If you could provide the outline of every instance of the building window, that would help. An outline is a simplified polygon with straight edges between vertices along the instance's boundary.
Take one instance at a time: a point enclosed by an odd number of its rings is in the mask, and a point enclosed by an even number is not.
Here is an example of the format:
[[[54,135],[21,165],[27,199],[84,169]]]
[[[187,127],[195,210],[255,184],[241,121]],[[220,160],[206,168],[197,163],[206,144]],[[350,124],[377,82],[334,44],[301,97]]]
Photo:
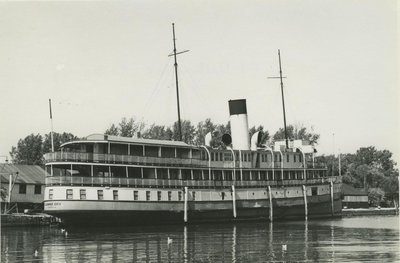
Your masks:
[[[293,155],[294,159],[294,162],[296,162],[296,154]]]
[[[299,162],[302,162],[302,155],[299,155]]]
[[[192,192],[192,200],[195,201],[196,199],[196,192]]]
[[[287,159],[288,164],[289,162],[289,154],[286,155]]]
[[[40,185],[35,185],[34,188],[34,194],[41,194],[41,190],[42,186]]]
[[[225,192],[222,192],[221,195],[222,200],[226,199],[225,198]]]
[[[146,200],[149,201],[150,199],[150,191],[146,191]]]
[[[71,189],[67,189],[66,192],[66,199],[73,199],[73,190]]]
[[[168,191],[168,201],[171,201],[172,199],[172,192],[170,191]]]
[[[84,189],[80,189],[80,198],[81,200],[85,200],[86,198],[86,190]]]
[[[181,201],[182,199],[182,193],[180,190],[178,193],[178,200]]]
[[[161,201],[161,191],[157,191],[157,200],[160,201]]]
[[[53,198],[53,189],[49,189],[49,199],[52,200]]]
[[[19,194],[26,194],[26,184],[19,184]]]
[[[113,190],[113,200],[118,200],[118,190]]]
[[[317,189],[319,189],[317,187],[313,187],[311,188],[312,192],[312,196],[316,196],[318,191]]]
[[[134,200],[137,201],[138,199],[138,191],[134,191]]]
[[[99,200],[103,200],[104,198],[103,194],[103,190],[99,190],[97,191],[98,199]]]

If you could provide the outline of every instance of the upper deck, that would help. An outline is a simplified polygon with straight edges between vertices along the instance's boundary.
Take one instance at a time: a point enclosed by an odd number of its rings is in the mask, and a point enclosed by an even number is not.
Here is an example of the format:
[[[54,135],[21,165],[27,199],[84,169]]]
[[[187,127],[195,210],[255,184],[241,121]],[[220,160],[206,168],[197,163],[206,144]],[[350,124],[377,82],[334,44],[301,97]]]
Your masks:
[[[243,151],[227,149],[213,149],[209,147],[188,145],[184,142],[135,138],[130,138],[98,134],[94,134],[89,136],[82,140],[69,142],[62,144],[60,152],[54,152],[45,154],[45,164],[67,162],[133,164],[156,166],[187,167],[235,168],[261,169],[282,168],[296,169],[304,168],[325,169],[325,164],[315,163],[312,154],[305,154],[289,149],[285,152],[262,149],[255,151]]]

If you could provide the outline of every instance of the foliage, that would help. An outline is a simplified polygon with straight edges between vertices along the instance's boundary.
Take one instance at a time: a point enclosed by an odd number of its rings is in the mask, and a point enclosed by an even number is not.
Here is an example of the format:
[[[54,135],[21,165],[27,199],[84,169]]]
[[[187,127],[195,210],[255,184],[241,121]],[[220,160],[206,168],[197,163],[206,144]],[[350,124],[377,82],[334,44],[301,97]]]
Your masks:
[[[258,131],[260,131],[262,135],[261,139],[260,144],[264,145],[267,144],[270,138],[269,132],[268,131],[264,131],[264,127],[261,125],[259,125],[256,129],[256,126],[251,127],[249,131],[250,139],[252,136],[252,135]]]
[[[149,139],[171,140],[172,140],[173,134],[173,132],[170,127],[166,127],[162,125],[160,125],[152,124],[150,127],[145,130],[141,136],[144,138]]]
[[[114,124],[113,124],[107,129],[106,129],[104,133],[107,135],[112,135],[117,136],[119,135],[119,131],[118,127]]]
[[[42,135],[38,134],[32,134],[18,141],[17,147],[13,146],[10,153],[13,163],[19,164],[42,165],[43,163],[43,149],[42,145],[43,143],[43,139]]]
[[[312,144],[318,144],[318,141],[320,137],[320,135],[316,133],[314,133],[312,126],[311,128],[311,132],[308,131],[307,128],[302,125],[289,125],[286,127],[287,131],[288,139],[299,139],[308,141]],[[280,128],[272,137],[273,141],[277,141],[286,139],[285,138],[285,133],[284,128]]]
[[[1,187],[0,190],[0,198],[2,202],[5,202],[8,196],[8,194],[7,190],[3,187]]]
[[[208,118],[204,121],[205,122],[201,121],[197,124],[195,138],[195,144],[198,145],[204,145],[205,141],[205,137],[207,133],[212,132],[212,133],[216,131],[217,125],[216,125],[212,122],[210,118]]]
[[[42,135],[38,134],[32,134],[25,137],[25,138],[18,141],[17,147],[13,146],[10,153],[13,164],[43,165],[43,154],[51,151],[51,137],[50,133],[44,136],[44,140]],[[70,133],[63,132],[62,134],[54,132],[53,134],[54,148],[55,151],[59,150],[61,144],[68,141],[73,140],[78,138]]]
[[[370,188],[368,191],[368,199],[371,205],[374,206],[379,206],[385,199],[385,193],[382,189],[378,188]]]
[[[345,154],[341,155],[341,173],[343,176],[343,182],[351,185],[357,188],[363,188],[368,191],[373,188],[371,196],[376,202],[384,200],[376,197],[379,189],[387,197],[391,199],[398,193],[399,189],[398,179],[399,177],[399,171],[395,168],[396,164],[392,159],[392,153],[387,150],[378,150],[372,146],[360,148],[355,154]],[[328,176],[335,176],[339,175],[339,161],[338,156],[329,155],[327,156],[322,156],[317,158],[318,161],[322,161],[327,164],[328,172]]]
[[[59,133],[55,132],[53,133],[54,151],[58,151],[59,150],[61,145],[66,142],[79,139],[79,138],[71,133],[65,133],[67,132]],[[50,152],[51,152],[51,133],[47,133],[49,134],[45,134],[42,147],[43,149],[43,153]]]
[[[106,128],[105,134],[126,137],[132,137],[134,136],[143,129],[145,123],[137,121],[133,118],[126,119],[128,118],[123,117],[119,123],[118,125],[112,124],[111,125],[107,130]]]

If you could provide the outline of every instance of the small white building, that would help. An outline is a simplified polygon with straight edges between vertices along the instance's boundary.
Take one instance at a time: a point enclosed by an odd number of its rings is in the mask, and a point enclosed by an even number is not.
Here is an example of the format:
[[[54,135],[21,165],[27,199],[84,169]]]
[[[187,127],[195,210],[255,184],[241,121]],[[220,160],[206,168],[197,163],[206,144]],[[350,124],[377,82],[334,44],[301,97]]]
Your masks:
[[[12,209],[12,212],[22,212],[26,209],[43,210],[43,205],[45,182],[45,171],[39,165],[23,165],[2,163],[4,164],[0,164],[0,170],[1,188],[2,194],[1,199],[1,212],[4,213],[6,206],[7,210]],[[9,194],[10,178],[12,186],[11,197]]]

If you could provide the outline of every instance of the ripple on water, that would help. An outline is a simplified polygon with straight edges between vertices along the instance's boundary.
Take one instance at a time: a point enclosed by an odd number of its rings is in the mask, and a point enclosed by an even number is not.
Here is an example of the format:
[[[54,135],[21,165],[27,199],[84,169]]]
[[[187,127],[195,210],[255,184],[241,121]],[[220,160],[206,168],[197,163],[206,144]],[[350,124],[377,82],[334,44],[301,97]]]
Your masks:
[[[1,262],[30,262],[34,261],[47,262],[108,262],[112,261],[125,262],[139,261],[154,262],[183,262],[187,261],[208,262],[255,262],[278,261],[352,262],[356,261],[375,262],[400,262],[398,216],[371,217],[344,218],[339,220],[323,220],[304,222],[299,221],[287,222],[246,222],[235,224],[211,224],[180,226],[165,226],[118,228],[70,229],[68,237],[62,235],[60,229],[47,227],[35,228],[3,228],[1,235]],[[33,256],[36,248],[39,252],[38,257]],[[168,245],[168,239],[173,241]],[[285,244],[287,249],[282,249]]]

